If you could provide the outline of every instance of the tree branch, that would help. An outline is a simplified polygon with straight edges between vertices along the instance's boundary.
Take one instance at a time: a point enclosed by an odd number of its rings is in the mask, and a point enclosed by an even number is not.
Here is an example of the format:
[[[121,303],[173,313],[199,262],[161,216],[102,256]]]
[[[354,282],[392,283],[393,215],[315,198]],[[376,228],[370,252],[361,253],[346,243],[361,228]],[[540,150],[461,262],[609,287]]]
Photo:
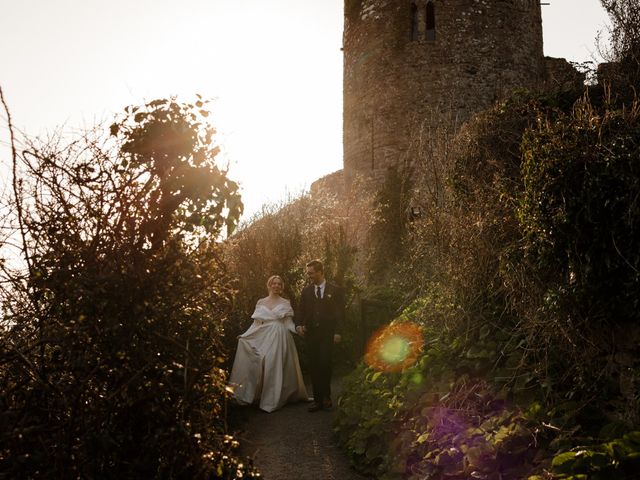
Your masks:
[[[10,136],[10,140],[12,155],[12,183],[20,232],[22,240],[22,250],[30,275],[32,274],[32,266],[30,257],[27,246],[25,228],[24,230],[22,204],[18,186],[19,182],[17,176],[17,161],[18,157],[15,142],[15,136],[10,112],[3,93],[2,87],[0,87],[0,100],[7,116],[7,124]]]

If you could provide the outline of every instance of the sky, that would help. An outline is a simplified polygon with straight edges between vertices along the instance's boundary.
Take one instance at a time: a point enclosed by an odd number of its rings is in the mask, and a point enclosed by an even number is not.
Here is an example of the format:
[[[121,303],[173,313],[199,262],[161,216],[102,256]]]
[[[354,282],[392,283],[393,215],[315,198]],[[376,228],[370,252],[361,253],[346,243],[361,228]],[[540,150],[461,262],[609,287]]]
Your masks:
[[[342,0],[0,0],[0,81],[16,127],[28,136],[44,136],[58,130],[70,135],[101,122],[108,124],[124,107],[174,95],[185,101],[195,100],[195,93],[211,99],[212,122],[219,132],[217,140],[223,148],[221,161],[230,165],[230,176],[241,183],[245,205],[245,219],[260,209],[262,204],[279,202],[308,188],[315,179],[342,168]],[[543,10],[545,55],[577,61],[598,60],[595,38],[606,26],[606,16],[598,0],[547,0]],[[0,166],[8,161],[6,117],[0,112]]]

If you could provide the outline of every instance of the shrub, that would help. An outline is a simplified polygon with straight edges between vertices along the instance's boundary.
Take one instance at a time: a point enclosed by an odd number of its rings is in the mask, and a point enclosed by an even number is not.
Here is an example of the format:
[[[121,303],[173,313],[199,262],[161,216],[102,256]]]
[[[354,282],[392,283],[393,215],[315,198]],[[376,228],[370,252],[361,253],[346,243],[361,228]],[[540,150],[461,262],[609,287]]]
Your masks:
[[[363,363],[350,375],[339,403],[335,426],[338,439],[360,471],[378,478],[449,478],[453,479],[490,478],[521,479],[523,474],[530,471],[535,453],[532,449],[534,424],[515,406],[506,401],[505,392],[484,380],[500,355],[498,341],[488,328],[473,343],[441,327],[440,316],[430,316],[437,311],[448,316],[458,310],[435,296],[420,298],[390,325],[407,322],[423,325],[425,347],[416,363],[398,373],[379,372]]]
[[[555,456],[552,463],[553,479],[577,480],[583,478],[587,478],[591,480],[604,480],[614,478],[622,480],[636,478],[640,467],[640,432],[635,431],[627,434],[620,438],[602,444],[589,447],[580,447],[568,452],[561,453]],[[538,480],[543,477],[530,477],[530,480]]]
[[[211,143],[213,133],[202,120],[202,102],[184,105],[171,100],[159,100],[131,109],[111,127],[112,139],[90,134],[61,149],[56,144],[32,145],[24,152],[21,179],[15,182],[26,269],[3,270],[12,287],[2,300],[6,329],[1,332],[0,369],[0,476],[15,478],[232,478],[254,475],[252,467],[239,461],[233,452],[238,442],[225,435],[226,382],[221,347],[222,323],[232,305],[232,292],[216,238],[223,226],[232,229],[242,208],[235,184],[215,164],[216,147]]]
[[[406,258],[400,261],[404,290],[419,293],[409,319],[425,328],[425,349],[415,365],[399,373],[383,373],[362,365],[346,385],[336,426],[338,437],[358,468],[382,478],[527,478],[577,478],[581,475],[625,474],[634,467],[635,449],[624,435],[638,428],[638,328],[637,324],[638,266],[636,238],[638,178],[637,102],[626,103],[603,87],[589,89],[590,99],[574,91],[545,96],[519,95],[483,114],[462,129],[451,143],[434,144],[425,163],[435,165],[440,181],[435,189],[421,184],[432,181],[432,171],[417,179],[413,201],[429,214],[409,224]],[[365,405],[366,413],[357,413],[357,405]]]
[[[611,420],[625,418],[632,423],[640,418],[634,387],[626,388],[626,384],[635,382],[638,295],[640,286],[637,229],[639,211],[635,202],[640,190],[638,181],[640,132],[635,107],[628,109],[609,106],[605,97],[603,106],[584,98],[571,113],[540,117],[540,121],[524,138],[523,188],[516,210],[523,237],[510,259],[504,276],[514,293],[515,305],[522,320],[520,330],[526,334],[530,362],[542,364],[547,385],[571,397],[580,397],[585,404],[597,402],[603,411],[619,413],[605,415]],[[627,408],[612,407],[620,397],[626,397]]]
[[[616,62],[617,74],[613,80],[619,90],[618,93],[632,98],[640,83],[640,6],[633,0],[600,0],[610,19],[610,29],[611,43],[610,47],[605,49],[605,55],[611,61]]]
[[[362,238],[368,225],[368,216],[361,213],[368,208],[368,196],[355,190],[350,196],[340,196],[333,192],[325,190],[309,194],[304,194],[281,205],[267,206],[226,242],[225,255],[238,292],[228,329],[227,344],[230,351],[235,351],[236,336],[247,328],[257,300],[266,295],[266,280],[270,275],[279,274],[285,281],[285,296],[291,299],[294,309],[305,282],[305,264],[316,257],[324,261],[326,277],[344,288],[349,302],[357,288],[355,271],[358,267]],[[347,316],[347,324],[342,326],[343,342],[338,345],[337,357],[339,363],[350,363],[358,349],[354,347],[359,340],[356,330],[357,321],[351,311]],[[303,341],[301,361],[305,361]]]
[[[573,115],[541,120],[538,126],[528,132],[523,141],[524,160],[523,169],[524,189],[518,211],[518,218],[524,233],[523,249],[534,274],[547,285],[546,297],[562,304],[560,308],[576,321],[624,323],[638,321],[640,282],[640,257],[637,231],[640,220],[640,210],[635,199],[640,195],[640,126],[636,105],[628,111],[597,111],[586,98],[575,109]],[[547,307],[543,315],[553,315]]]

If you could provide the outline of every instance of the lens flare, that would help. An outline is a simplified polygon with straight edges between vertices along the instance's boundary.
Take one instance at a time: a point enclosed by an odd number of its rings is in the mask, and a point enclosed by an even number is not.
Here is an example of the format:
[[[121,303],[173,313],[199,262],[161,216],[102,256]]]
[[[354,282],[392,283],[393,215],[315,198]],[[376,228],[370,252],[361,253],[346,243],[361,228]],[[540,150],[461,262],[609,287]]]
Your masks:
[[[422,331],[420,327],[412,323],[406,322],[398,322],[385,326],[374,333],[369,341],[365,355],[365,360],[368,365],[374,369],[387,372],[400,371],[414,364],[423,347],[423,340]]]

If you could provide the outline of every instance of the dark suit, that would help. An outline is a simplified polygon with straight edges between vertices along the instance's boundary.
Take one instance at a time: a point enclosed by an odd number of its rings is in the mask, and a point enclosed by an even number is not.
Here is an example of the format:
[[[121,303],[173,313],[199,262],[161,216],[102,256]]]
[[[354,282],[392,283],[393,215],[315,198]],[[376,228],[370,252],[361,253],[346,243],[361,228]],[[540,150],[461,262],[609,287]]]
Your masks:
[[[319,403],[330,400],[331,366],[334,334],[339,332],[344,321],[345,309],[344,293],[341,288],[326,281],[323,298],[321,299],[316,298],[316,285],[312,284],[305,287],[302,291],[298,309],[295,318],[296,324],[304,326],[306,330],[305,336],[308,348],[308,353],[314,400]]]

